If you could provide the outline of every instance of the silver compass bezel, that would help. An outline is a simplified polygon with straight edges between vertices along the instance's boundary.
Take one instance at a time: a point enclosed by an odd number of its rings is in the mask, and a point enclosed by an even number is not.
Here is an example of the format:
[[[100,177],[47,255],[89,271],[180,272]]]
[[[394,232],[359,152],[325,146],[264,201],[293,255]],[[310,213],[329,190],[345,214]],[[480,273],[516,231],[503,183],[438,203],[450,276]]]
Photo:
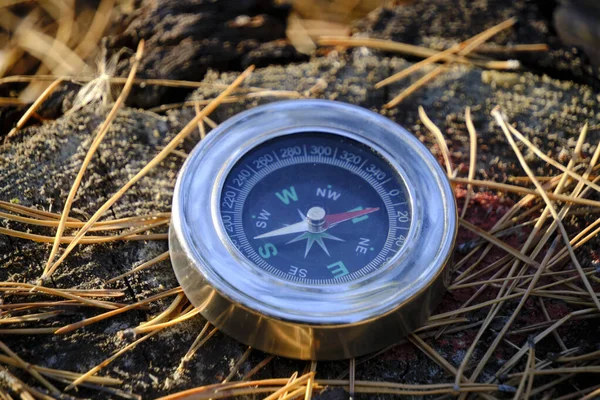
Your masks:
[[[268,104],[241,113],[221,124],[190,154],[179,175],[174,195],[170,236],[171,258],[177,277],[190,300],[218,327],[239,340],[266,351],[297,358],[341,358],[378,347],[356,333],[368,327],[374,332],[378,329],[389,329],[390,321],[401,319],[407,330],[424,321],[441,297],[445,283],[444,275],[451,253],[457,229],[456,207],[451,187],[436,159],[416,138],[403,128],[384,117],[360,107],[326,100],[292,100]],[[344,135],[372,147],[386,158],[404,179],[410,201],[412,221],[406,243],[390,262],[364,277],[349,282],[311,286],[281,279],[254,265],[235,248],[224,231],[219,212],[219,201],[224,180],[235,163],[252,148],[277,136],[311,131],[328,132]],[[344,335],[343,344],[339,350],[324,350],[324,342]],[[284,345],[280,331],[292,332],[295,339]],[[241,320],[262,326],[257,333],[255,328],[240,327]]]

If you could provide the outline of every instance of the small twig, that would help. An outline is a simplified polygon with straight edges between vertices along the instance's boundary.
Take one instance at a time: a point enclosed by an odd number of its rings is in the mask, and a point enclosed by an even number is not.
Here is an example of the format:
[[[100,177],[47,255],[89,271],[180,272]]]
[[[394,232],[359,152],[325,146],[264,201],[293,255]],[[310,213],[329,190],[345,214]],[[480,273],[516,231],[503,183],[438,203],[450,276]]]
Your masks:
[[[105,319],[133,309],[139,308],[141,306],[175,294],[181,293],[182,291],[181,287],[176,287],[178,288],[171,289],[159,294],[150,297],[133,304],[95,316],[63,327],[54,332],[57,334],[64,334],[80,328]]]
[[[22,101],[22,100],[14,98],[0,97],[0,106],[23,106],[27,104]]]
[[[289,391],[290,389],[294,389],[299,386],[304,384],[309,378],[314,376],[314,373],[308,373],[297,379],[293,379],[289,381],[283,386],[279,389],[267,397],[263,400],[274,400],[278,398],[282,394]],[[305,388],[301,388],[301,392],[305,392]]]
[[[431,120],[427,115],[423,107],[419,105],[418,110],[419,116],[424,124],[434,136],[442,153],[446,167],[447,176],[451,177],[455,175],[452,167],[452,163],[450,157],[450,152],[446,143],[444,136],[441,131]]]
[[[591,400],[596,399],[599,395],[600,397],[600,388],[594,390],[582,398],[580,399],[583,400]]]
[[[94,367],[82,375],[78,378],[71,384],[65,388],[65,391],[68,391],[74,388],[80,384],[88,380],[91,376],[95,375],[98,371],[111,363],[123,354],[136,346],[159,332],[161,330],[155,330],[129,344],[104,361],[98,365]]]
[[[36,369],[30,368],[30,365],[22,359],[0,340],[0,349],[17,362],[19,366],[25,370],[36,379],[53,394],[59,396],[61,395],[61,391],[59,390],[42,376]]]
[[[543,300],[544,299],[540,298],[539,297],[538,302],[546,320],[546,321],[550,321],[552,320],[547,310]],[[563,351],[567,351],[567,348],[557,331],[552,332],[552,333],[555,339]]]
[[[422,58],[434,56],[440,52],[433,49],[388,40],[357,37],[333,36],[323,36],[318,39],[318,45],[324,46],[366,47],[386,51],[399,53]],[[454,55],[450,55],[445,59],[451,62],[469,65],[474,65],[478,67],[492,69],[514,69],[520,65],[512,60],[506,61],[482,61]]]
[[[249,371],[242,379],[242,381],[245,381],[253,376],[259,371],[267,365],[275,356],[273,355],[269,355],[262,361]]]
[[[488,45],[484,44],[480,45],[477,49],[477,53],[502,53],[525,52],[545,52],[549,50],[549,45],[542,43],[536,43],[534,44],[521,44],[504,46],[494,45]]]
[[[79,296],[68,291],[24,283],[6,282],[0,282],[0,287],[6,287],[18,289],[27,289],[31,293],[35,293],[37,292],[65,298],[96,307],[112,310],[118,309],[119,305],[104,301],[89,299],[82,296]]]
[[[141,325],[137,327],[132,329],[128,329],[127,331],[137,335],[138,334],[159,330],[163,329],[167,327],[172,326],[192,318],[200,313],[201,309],[199,308],[195,308],[190,311],[175,318],[169,321],[150,325],[150,324]]]
[[[8,134],[4,140],[5,145],[9,139],[16,135],[18,131],[23,127],[39,107],[52,93],[63,81],[63,80],[59,78],[46,88],[44,91],[22,116],[19,120],[16,125]]]
[[[162,312],[158,315],[145,322],[140,324],[140,326],[149,326],[158,324],[166,319],[180,307],[181,303],[185,298],[185,293],[179,293],[169,306]]]
[[[231,381],[236,374],[252,352],[252,347],[249,346],[232,368],[230,372],[226,378],[221,382],[223,383],[227,383],[227,382]]]
[[[198,128],[200,135],[200,140],[203,140],[206,136],[206,130],[204,125],[204,121],[202,119],[198,121]],[[201,112],[200,103],[195,103],[194,106],[197,117]]]
[[[82,374],[74,372],[48,368],[36,365],[27,364],[28,367],[37,371],[41,374],[51,379],[62,378],[72,381],[78,378]],[[93,377],[88,380],[93,383],[104,385],[119,385],[123,383],[123,380],[107,377]],[[8,364],[9,365],[24,368],[16,360],[8,356],[0,355],[0,363]]]
[[[53,334],[58,329],[53,327],[48,328],[24,328],[4,329],[0,329],[0,335],[25,335],[30,336],[28,335],[49,334]]]
[[[600,350],[598,350],[593,352],[576,356],[563,356],[559,357],[554,361],[559,362],[565,362],[563,363],[572,362],[576,362],[593,360],[597,360],[600,356]]]
[[[520,400],[522,395],[525,390],[525,384],[528,380],[529,393],[531,390],[531,386],[533,379],[533,375],[530,371],[535,370],[535,345],[532,343],[530,343],[528,354],[528,358],[525,370],[521,378],[519,385],[515,394],[513,397],[513,400]],[[529,397],[525,395],[524,399],[529,399]]]
[[[40,210],[0,200],[0,208],[13,212],[18,213],[43,220],[59,220],[61,217],[61,215]],[[67,221],[74,222],[83,222],[76,218],[72,217],[68,217]]]
[[[383,106],[383,107],[387,109],[392,108],[396,106],[403,101],[420,88],[428,83],[437,77],[437,76],[446,71],[446,66],[438,66],[432,70],[416,81],[394,98]]]
[[[572,373],[600,373],[600,366],[584,366],[580,367],[567,367],[551,369],[544,369],[542,370],[538,369],[531,371],[534,375],[550,375]],[[520,373],[509,374],[508,376],[509,378],[522,376],[525,372],[518,372]]]
[[[95,232],[129,228],[141,225],[147,225],[148,221],[161,219],[166,220],[170,220],[169,216],[162,216],[157,214],[155,215],[123,218],[114,220],[99,221],[89,230]],[[32,225],[48,227],[58,227],[59,221],[52,219],[40,219],[16,215],[0,212],[0,218],[2,218],[13,221]],[[84,222],[68,221],[65,224],[65,228],[79,228],[83,226]]]
[[[456,392],[465,393],[475,392],[479,393],[493,391],[510,391],[511,388],[503,385],[496,385],[472,383],[463,384],[460,388],[456,388],[451,384],[427,384],[415,385],[386,382],[364,381],[356,381],[356,393],[378,393],[382,394],[387,393],[392,394],[421,396],[439,394],[455,394]],[[348,381],[340,380],[317,380],[317,384],[332,386],[348,386]]]
[[[551,326],[561,320],[559,319],[557,320],[552,320],[530,325],[519,329],[515,329],[507,333],[507,335],[519,335],[528,334],[539,330]],[[600,318],[600,314],[592,314],[588,315],[580,316],[576,317],[572,317],[571,320],[574,321],[589,319],[596,319]]]
[[[251,92],[247,94],[226,97],[221,103],[224,104],[238,103],[243,100],[267,97],[281,98],[286,99],[296,99],[304,97],[301,94],[295,91],[277,90],[265,90],[257,92]],[[207,105],[215,99],[203,99],[201,100],[192,100],[180,103],[164,104],[149,109],[149,111],[156,112],[163,112],[169,110],[185,107],[198,107]],[[198,114],[200,112],[196,110]]]
[[[27,315],[4,318],[0,319],[0,325],[4,324],[8,324],[28,322],[39,321],[52,318],[62,313],[59,309],[58,311],[52,311],[34,314],[27,314]]]
[[[518,298],[522,296],[521,292],[512,294],[500,297],[477,304],[472,306],[466,307],[462,307],[458,309],[430,316],[429,321],[436,321],[441,319],[445,319],[451,317],[455,315],[465,314],[465,313],[487,307],[494,304],[508,300]]]
[[[451,374],[456,375],[457,371],[455,367],[451,364],[444,358],[434,349],[430,346],[421,338],[418,335],[412,334],[408,336],[408,340],[424,353],[426,356],[432,360],[442,368]],[[468,383],[469,381],[464,377],[462,378]]]
[[[197,336],[196,338],[186,353],[182,358],[178,367],[176,371],[181,371],[184,367],[187,362],[191,359],[195,352],[197,348],[199,348],[206,334],[211,326],[210,322],[206,322],[204,326]]]
[[[3,383],[3,387],[5,385],[20,396],[21,400],[34,400],[34,395],[36,399],[43,400],[55,400],[55,398],[37,390],[27,385],[12,374],[10,372],[6,367],[0,366],[0,383]]]
[[[454,318],[452,319],[444,320],[440,320],[433,322],[428,322],[422,326],[416,329],[415,328],[414,334],[419,333],[435,328],[442,326],[446,326],[455,324],[460,323],[469,322],[469,318]]]
[[[127,241],[138,240],[160,240],[168,237],[164,234],[160,234],[138,235],[137,234],[151,229],[160,226],[168,224],[170,221],[165,219],[151,224],[141,226],[141,227],[112,236],[89,236],[83,239],[79,239],[79,244],[92,244],[112,242],[123,240]],[[48,236],[28,233],[4,228],[0,228],[0,234],[30,240],[35,242],[48,243],[54,243],[57,238]],[[71,244],[76,241],[76,237],[68,236],[64,236],[60,238],[60,243],[64,243]]]
[[[314,374],[309,378],[309,379],[306,386],[306,390],[304,398],[304,400],[311,400],[313,392],[314,384],[315,386],[314,378],[316,375],[317,362],[315,361],[311,361],[310,364],[310,372]]]
[[[524,254],[520,251],[514,248],[492,235],[491,235],[482,229],[472,224],[465,220],[461,219],[460,218],[459,222],[461,226],[480,236],[486,240],[507,252],[513,256],[526,263],[533,266],[539,266],[539,263]]]
[[[468,179],[473,180],[475,176],[475,171],[477,155],[477,134],[471,116],[471,110],[468,106],[465,111],[465,116],[466,124],[469,135],[470,150],[469,161],[469,166]],[[465,219],[464,218],[471,198],[473,193],[472,185],[468,184],[467,186],[465,198],[461,214],[461,218]]]
[[[349,362],[349,399],[352,400],[354,399],[355,390],[355,386],[356,364],[356,360],[355,358],[351,358]]]
[[[111,279],[106,282],[111,283],[140,271],[144,270],[162,261],[169,259],[170,255],[169,251],[167,251],[150,260],[145,262],[129,271]]]
[[[298,371],[295,371],[288,380],[286,386],[290,385],[292,383],[297,379],[298,375]],[[284,390],[279,393],[277,399],[281,400],[287,397],[289,390],[290,389],[286,388]],[[277,394],[272,394],[269,398],[274,400],[275,395]]]
[[[58,75],[15,75],[1,78],[0,79],[0,84],[30,82],[38,81],[51,82],[59,78],[72,83],[76,83],[89,82],[97,79],[97,76],[80,76]],[[136,78],[133,82],[135,85],[146,86],[184,87],[189,88],[194,88],[205,87],[226,89],[229,85],[217,83],[209,83],[201,81],[189,81],[165,79],[152,79]],[[269,90],[267,88],[248,86],[235,88],[233,92],[255,92]],[[127,77],[107,77],[110,84],[125,84],[127,81]]]

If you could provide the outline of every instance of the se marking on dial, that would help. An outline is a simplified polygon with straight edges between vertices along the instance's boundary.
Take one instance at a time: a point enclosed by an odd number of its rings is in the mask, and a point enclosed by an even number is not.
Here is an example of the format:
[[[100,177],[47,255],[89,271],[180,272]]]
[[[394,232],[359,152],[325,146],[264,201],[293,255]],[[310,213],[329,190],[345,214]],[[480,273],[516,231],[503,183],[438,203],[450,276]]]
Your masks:
[[[230,240],[240,253],[259,268],[284,279],[306,284],[328,284],[354,280],[378,270],[403,247],[410,227],[411,217],[410,203],[403,179],[382,155],[361,143],[343,136],[325,133],[301,133],[280,137],[261,144],[241,158],[228,174],[221,194],[220,209],[223,225]]]

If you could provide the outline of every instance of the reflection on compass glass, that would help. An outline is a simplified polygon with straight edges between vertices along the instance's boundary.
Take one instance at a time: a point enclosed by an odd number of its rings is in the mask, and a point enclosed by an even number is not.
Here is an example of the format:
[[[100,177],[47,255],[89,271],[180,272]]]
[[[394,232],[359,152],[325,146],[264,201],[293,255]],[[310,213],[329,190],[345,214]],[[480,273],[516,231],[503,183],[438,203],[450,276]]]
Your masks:
[[[225,180],[220,201],[220,212],[224,228],[231,241],[240,252],[255,265],[281,278],[306,284],[328,284],[355,280],[379,269],[401,249],[406,239],[411,223],[411,206],[404,182],[397,169],[391,166],[380,153],[353,139],[329,133],[301,133],[282,136],[264,143],[249,152],[236,163]]]

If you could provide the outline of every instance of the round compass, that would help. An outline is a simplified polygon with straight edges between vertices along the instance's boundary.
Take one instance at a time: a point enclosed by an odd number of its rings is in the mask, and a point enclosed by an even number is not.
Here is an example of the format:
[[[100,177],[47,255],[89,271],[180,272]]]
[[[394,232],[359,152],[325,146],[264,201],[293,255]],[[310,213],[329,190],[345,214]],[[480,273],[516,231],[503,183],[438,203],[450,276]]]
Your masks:
[[[191,154],[180,173],[175,190],[170,238],[171,259],[178,279],[188,297],[207,319],[224,332],[249,345],[274,354],[303,359],[336,359],[354,357],[383,348],[397,341],[423,323],[441,298],[447,283],[448,266],[457,227],[456,206],[451,188],[435,158],[407,131],[383,117],[361,108],[341,103],[317,100],[296,100],[269,104],[244,112],[220,125]]]

